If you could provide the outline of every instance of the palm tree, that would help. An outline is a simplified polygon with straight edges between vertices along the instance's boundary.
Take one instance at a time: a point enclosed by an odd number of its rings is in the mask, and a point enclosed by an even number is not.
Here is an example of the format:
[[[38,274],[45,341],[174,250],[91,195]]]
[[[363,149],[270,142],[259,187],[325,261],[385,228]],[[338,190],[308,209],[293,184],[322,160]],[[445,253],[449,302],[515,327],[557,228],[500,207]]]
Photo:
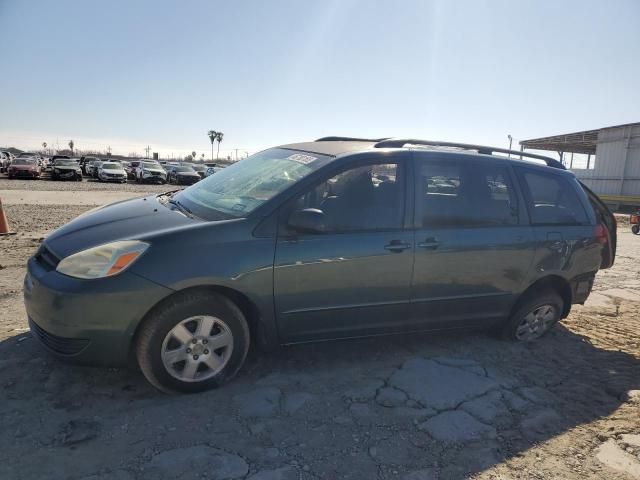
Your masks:
[[[196,159],[196,155],[197,155],[195,151],[193,151],[191,155],[193,160],[195,161]]]
[[[72,156],[73,154],[74,144],[73,140],[70,140],[68,144],[70,148],[71,152]]]
[[[45,153],[46,155],[46,151],[47,143],[45,142],[42,143],[43,150]]]
[[[219,157],[219,152],[220,144],[223,139],[224,133],[222,132],[217,132],[216,135],[216,140],[218,143],[216,158],[217,160]]]
[[[211,131],[208,131],[208,136],[210,140],[211,144],[211,160],[213,160],[213,146],[215,141],[217,137],[218,132],[217,132],[213,130],[209,130]]]

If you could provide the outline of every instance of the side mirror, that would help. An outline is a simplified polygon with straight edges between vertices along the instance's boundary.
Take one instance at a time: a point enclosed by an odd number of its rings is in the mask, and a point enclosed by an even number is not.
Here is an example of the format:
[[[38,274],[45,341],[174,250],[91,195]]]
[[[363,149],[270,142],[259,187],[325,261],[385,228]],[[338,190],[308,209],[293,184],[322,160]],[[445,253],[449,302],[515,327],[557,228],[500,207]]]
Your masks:
[[[311,208],[299,210],[292,213],[289,219],[288,224],[289,227],[297,231],[312,233],[322,233],[326,231],[326,216],[322,210]]]

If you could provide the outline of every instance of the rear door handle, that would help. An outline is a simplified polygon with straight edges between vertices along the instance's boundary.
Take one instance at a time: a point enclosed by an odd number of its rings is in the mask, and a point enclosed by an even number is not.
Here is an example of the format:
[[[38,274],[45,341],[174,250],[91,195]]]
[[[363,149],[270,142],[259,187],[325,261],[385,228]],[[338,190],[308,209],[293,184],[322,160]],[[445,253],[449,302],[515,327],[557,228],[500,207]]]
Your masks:
[[[433,237],[429,237],[424,241],[417,244],[418,247],[427,249],[434,250],[438,248],[440,244],[440,242],[437,238]]]
[[[394,252],[401,252],[407,249],[411,248],[411,244],[397,240],[392,240],[390,243],[384,246],[385,249]]]

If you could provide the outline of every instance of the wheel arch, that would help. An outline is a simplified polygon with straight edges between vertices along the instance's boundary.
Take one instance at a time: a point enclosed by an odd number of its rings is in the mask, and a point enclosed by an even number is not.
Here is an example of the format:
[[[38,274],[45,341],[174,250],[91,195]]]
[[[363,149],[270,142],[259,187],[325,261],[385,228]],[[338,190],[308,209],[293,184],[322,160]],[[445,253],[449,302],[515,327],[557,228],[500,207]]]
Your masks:
[[[534,282],[526,289],[522,292],[510,311],[510,316],[518,309],[524,299],[536,292],[547,290],[551,290],[557,292],[561,297],[563,301],[563,310],[561,318],[566,318],[570,311],[572,303],[572,290],[569,281],[558,275],[549,275],[539,279]]]
[[[218,285],[200,285],[198,286],[192,286],[176,291],[165,297],[152,306],[136,325],[131,338],[130,349],[133,350],[137,336],[142,326],[148,319],[152,315],[157,311],[173,300],[176,296],[195,293],[214,294],[222,295],[233,302],[241,311],[245,317],[249,326],[250,333],[252,341],[258,345],[260,349],[266,350],[270,350],[274,348],[278,345],[278,338],[277,333],[268,327],[263,320],[260,310],[256,304],[245,294],[235,289],[229,287]]]

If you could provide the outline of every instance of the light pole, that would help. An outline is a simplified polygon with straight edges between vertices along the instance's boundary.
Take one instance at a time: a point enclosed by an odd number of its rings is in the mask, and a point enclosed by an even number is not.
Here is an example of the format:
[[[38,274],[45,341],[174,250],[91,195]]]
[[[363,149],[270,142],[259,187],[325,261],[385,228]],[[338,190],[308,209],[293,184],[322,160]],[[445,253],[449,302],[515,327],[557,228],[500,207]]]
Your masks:
[[[509,145],[509,150],[513,149],[512,148],[512,143],[513,137],[509,134],[508,133]],[[510,158],[511,153],[509,151],[508,158]]]

